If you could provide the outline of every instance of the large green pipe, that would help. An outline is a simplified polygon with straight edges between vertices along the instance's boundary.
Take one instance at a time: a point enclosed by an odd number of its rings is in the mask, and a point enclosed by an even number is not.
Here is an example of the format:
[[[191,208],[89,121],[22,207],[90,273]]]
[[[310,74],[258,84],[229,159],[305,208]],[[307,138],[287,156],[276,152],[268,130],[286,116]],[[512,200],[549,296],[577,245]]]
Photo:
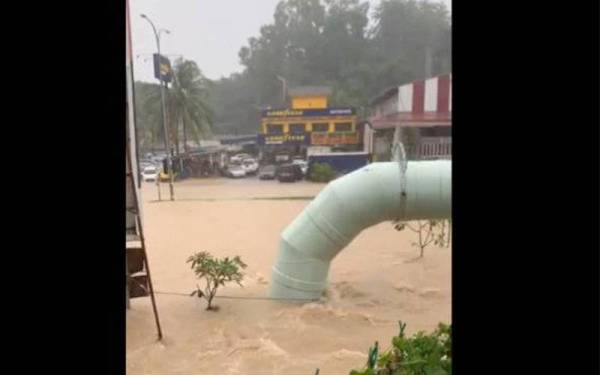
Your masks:
[[[397,220],[443,219],[451,216],[451,161],[416,161],[407,163],[404,171],[397,162],[381,162],[368,165],[328,184],[323,190],[281,234],[279,255],[273,269],[270,296],[278,298],[318,299],[326,288],[328,273],[332,259],[356,237],[364,229],[384,221]]]

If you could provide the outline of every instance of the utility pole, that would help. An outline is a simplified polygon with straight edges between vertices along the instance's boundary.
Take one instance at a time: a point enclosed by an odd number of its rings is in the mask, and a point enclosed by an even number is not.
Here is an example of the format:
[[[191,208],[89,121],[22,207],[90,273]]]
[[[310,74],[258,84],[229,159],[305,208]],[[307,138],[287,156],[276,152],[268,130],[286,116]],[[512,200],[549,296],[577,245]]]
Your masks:
[[[425,77],[423,78],[427,79],[431,78],[433,70],[433,54],[432,47],[430,46],[426,46],[425,55]]]
[[[277,79],[281,81],[282,83],[282,101],[284,104],[285,106],[287,94],[287,83],[286,79],[278,75],[276,75]]]
[[[169,133],[167,123],[167,109],[165,99],[164,85],[165,87],[167,82],[163,82],[162,75],[159,75],[159,79],[163,119],[163,124],[165,148],[167,155],[167,173],[169,177],[169,182],[170,198],[173,202],[174,198],[173,179],[172,164]],[[170,31],[165,29],[157,30],[154,24],[145,14],[141,14],[141,17],[145,19],[149,22],[153,29],[157,45],[158,59],[159,67],[161,58],[160,45],[160,32],[163,31],[170,35]]]

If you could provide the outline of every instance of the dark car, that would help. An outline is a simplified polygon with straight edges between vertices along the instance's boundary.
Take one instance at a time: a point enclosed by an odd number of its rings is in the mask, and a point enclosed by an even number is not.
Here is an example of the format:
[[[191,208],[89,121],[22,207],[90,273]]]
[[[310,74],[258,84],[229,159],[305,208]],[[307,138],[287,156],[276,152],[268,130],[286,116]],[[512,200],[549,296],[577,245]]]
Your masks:
[[[276,175],[277,169],[275,165],[267,165],[265,166],[260,168],[259,173],[259,179],[264,180],[268,180],[275,179]]]
[[[277,171],[277,179],[281,182],[294,182],[303,179],[303,175],[302,170],[300,166],[295,164],[284,164],[279,167]]]

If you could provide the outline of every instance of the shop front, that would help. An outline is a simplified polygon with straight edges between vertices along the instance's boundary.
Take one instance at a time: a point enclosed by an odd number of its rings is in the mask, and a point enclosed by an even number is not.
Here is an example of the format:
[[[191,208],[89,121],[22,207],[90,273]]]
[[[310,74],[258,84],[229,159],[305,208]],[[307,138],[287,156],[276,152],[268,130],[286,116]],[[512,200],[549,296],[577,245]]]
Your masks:
[[[261,150],[261,160],[268,163],[286,161],[296,157],[306,159],[307,151],[310,147],[320,147],[360,149],[361,145],[360,129],[357,128],[356,114],[354,108],[325,108],[321,109],[295,109],[267,110],[262,113],[261,129],[258,139],[258,143]]]

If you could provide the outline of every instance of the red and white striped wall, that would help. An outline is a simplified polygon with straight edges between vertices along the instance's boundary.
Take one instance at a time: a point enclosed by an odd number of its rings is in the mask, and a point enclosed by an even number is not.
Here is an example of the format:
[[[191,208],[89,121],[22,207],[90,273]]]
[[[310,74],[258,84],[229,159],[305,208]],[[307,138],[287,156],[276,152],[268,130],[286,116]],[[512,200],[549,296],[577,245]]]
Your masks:
[[[435,126],[451,126],[452,99],[451,95],[452,83],[452,74],[445,74],[425,80],[415,81],[388,91],[385,95],[393,94],[375,104],[375,115],[369,119],[374,128],[392,128],[398,125],[412,127]]]
[[[451,74],[442,75],[425,80],[417,81],[398,87],[398,112],[410,112],[416,114],[428,112],[445,113],[451,112],[451,87],[452,81]]]

